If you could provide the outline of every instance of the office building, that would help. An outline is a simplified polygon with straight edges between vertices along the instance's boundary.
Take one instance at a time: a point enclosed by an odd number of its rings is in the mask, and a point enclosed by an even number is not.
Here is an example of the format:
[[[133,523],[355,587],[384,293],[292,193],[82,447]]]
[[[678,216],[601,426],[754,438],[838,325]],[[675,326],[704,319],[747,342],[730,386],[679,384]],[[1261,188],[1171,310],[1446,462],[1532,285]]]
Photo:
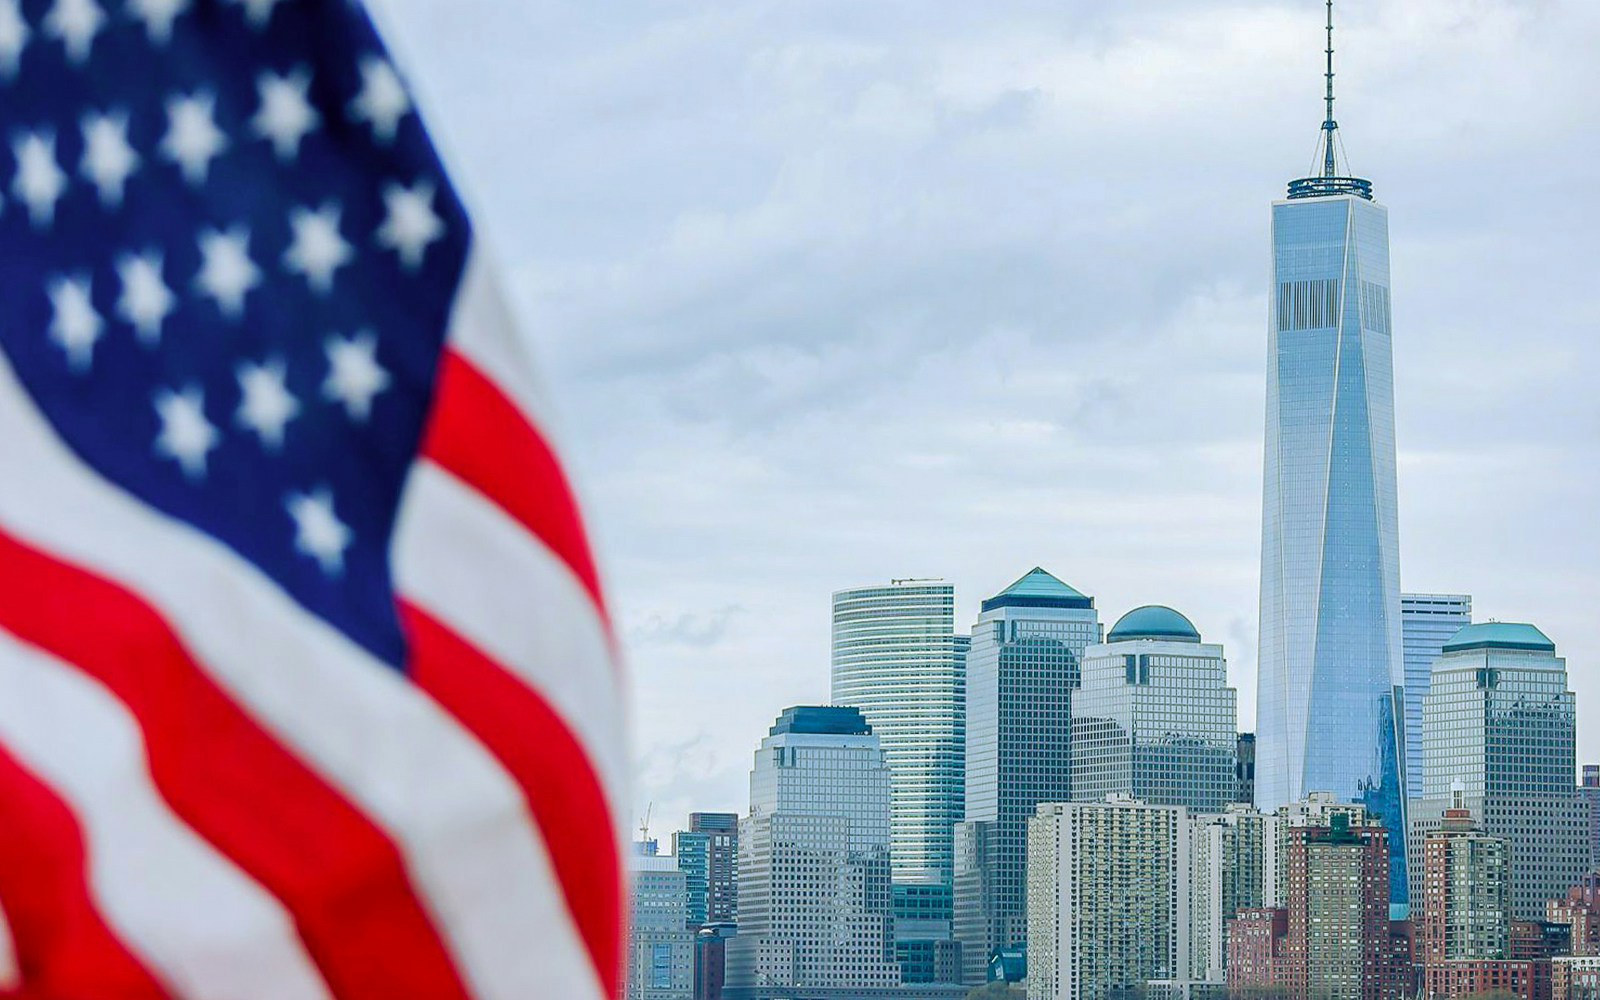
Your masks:
[[[1589,844],[1583,807],[1575,787],[1575,707],[1564,664],[1551,640],[1530,624],[1484,623],[1464,627],[1442,648],[1424,704],[1424,799],[1417,802],[1419,833],[1452,805],[1452,788],[1459,784],[1462,805],[1477,817],[1485,833],[1510,841],[1512,914],[1516,919],[1540,919],[1547,900],[1559,898],[1590,869]]]
[[[954,932],[962,947],[963,981],[974,986],[984,981],[990,959],[1000,950],[1026,943],[1027,917],[1023,903],[1026,874],[1027,823],[1038,803],[1071,800],[1071,702],[1080,681],[1083,652],[1102,638],[1093,599],[1037,567],[998,594],[984,601],[972,632],[967,661],[966,818],[955,830]]]
[[[1235,761],[1235,792],[1234,801],[1253,805],[1255,801],[1255,735],[1251,733],[1240,733],[1237,741]]]
[[[737,862],[738,816],[732,813],[696,812],[690,814],[690,830],[675,832],[673,849],[688,886],[688,920],[691,926],[734,921],[737,907]]]
[[[963,817],[965,718],[964,658],[954,631],[954,587],[941,581],[910,579],[835,592],[832,599],[832,703],[859,708],[880,741],[891,771],[891,851],[894,881],[948,884],[952,876],[952,829]]]
[[[1321,173],[1290,182],[1287,199],[1273,204],[1271,216],[1273,276],[1270,290],[1256,746],[1256,801],[1265,812],[1319,790],[1366,806],[1391,829],[1391,888],[1399,916],[1407,903],[1402,752],[1403,677],[1387,211],[1373,200],[1371,182],[1340,172],[1336,163],[1330,6],[1326,105]]]
[[[704,923],[695,934],[694,987],[693,1000],[723,1000],[726,963],[726,943],[737,934],[737,925],[727,922]]]
[[[1149,805],[1125,796],[1113,796],[1102,802],[1043,803],[1028,827],[1028,972],[1026,980],[1028,1000],[1101,1000],[1125,990],[1141,989],[1150,980],[1185,980],[1190,966],[1187,914],[1189,907],[1189,818],[1184,807]]]
[[[1406,788],[1412,797],[1421,795],[1423,786],[1422,705],[1429,686],[1433,664],[1441,654],[1443,645],[1463,627],[1471,623],[1471,599],[1470,595],[1401,594],[1402,639],[1405,686],[1405,747]]]
[[[657,855],[654,850],[637,844],[629,860],[633,882],[627,1000],[692,1000],[694,987],[694,932],[687,927],[687,890],[685,874],[678,869],[675,857]]]
[[[790,997],[803,985],[806,997],[852,1000],[901,985],[900,969],[894,958],[890,869],[890,798],[888,766],[876,736],[857,709],[846,707],[797,707],[784,710],[757,751],[750,781],[750,810],[739,830],[739,910],[737,935],[727,941],[724,995],[729,1000],[772,1000]]]
[[[896,883],[893,887],[893,907],[895,954],[901,970],[902,982],[907,984],[956,983],[960,981],[959,944],[953,939],[950,919],[952,890],[949,885],[913,883]]]
[[[1166,606],[1143,606],[1127,613],[1110,629],[1105,642],[1085,649],[1080,689],[1073,695],[1071,752],[1073,796],[1077,801],[1099,801],[1112,794],[1123,794],[1154,805],[1182,805],[1195,812],[1218,813],[1235,798],[1237,741],[1236,691],[1228,686],[1222,646],[1202,643],[1200,635],[1188,618]]]
[[[1582,767],[1582,775],[1578,791],[1584,809],[1585,821],[1591,859],[1591,868],[1600,867],[1600,764],[1585,763]]]

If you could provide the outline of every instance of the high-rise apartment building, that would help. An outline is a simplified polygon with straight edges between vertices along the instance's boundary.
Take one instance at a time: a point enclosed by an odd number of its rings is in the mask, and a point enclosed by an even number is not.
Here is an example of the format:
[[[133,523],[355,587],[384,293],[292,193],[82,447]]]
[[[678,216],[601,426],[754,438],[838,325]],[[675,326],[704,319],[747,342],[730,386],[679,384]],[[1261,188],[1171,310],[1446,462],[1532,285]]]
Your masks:
[[[1518,919],[1541,919],[1547,900],[1559,898],[1590,869],[1587,820],[1575,786],[1575,705],[1564,664],[1551,640],[1531,624],[1483,623],[1462,628],[1445,646],[1435,665],[1424,707],[1424,799],[1416,803],[1418,833],[1438,824],[1438,817],[1453,804],[1452,789],[1460,784],[1462,806],[1470,810],[1488,834],[1510,842],[1512,914]]]
[[[694,985],[694,932],[686,926],[687,892],[685,874],[678,869],[675,857],[660,856],[638,846],[629,859],[632,877],[632,916],[629,929],[630,940],[627,1000],[692,1000]]]
[[[1463,627],[1471,623],[1471,599],[1470,595],[1401,594],[1402,637],[1405,684],[1405,747],[1406,788],[1410,796],[1420,796],[1423,788],[1422,705],[1430,683],[1433,665],[1442,652],[1443,645]]]
[[[966,815],[955,835],[954,931],[962,947],[963,981],[973,985],[984,982],[990,958],[1000,949],[1024,944],[1028,931],[1024,903],[1028,820],[1039,803],[1071,800],[1071,702],[1080,680],[1084,649],[1102,639],[1093,599],[1037,567],[998,594],[984,601],[972,632],[967,661]]]
[[[1373,200],[1370,181],[1341,174],[1335,162],[1331,6],[1322,172],[1290,183],[1287,198],[1272,205],[1273,282],[1269,292],[1269,339],[1261,575],[1256,800],[1264,812],[1319,790],[1365,804],[1391,828],[1394,902],[1402,911],[1406,902],[1403,766],[1402,762],[1403,674],[1387,211]]]
[[[1502,838],[1491,836],[1477,828],[1457,789],[1452,807],[1445,810],[1439,827],[1417,841],[1420,897],[1412,910],[1418,925],[1418,951],[1423,970],[1423,1000],[1457,1000],[1500,993],[1535,1000],[1535,987],[1550,980],[1548,959],[1518,958],[1511,950],[1509,843]]]
[[[1184,807],[1148,805],[1126,796],[1113,796],[1102,802],[1043,803],[1028,827],[1028,1000],[1102,1000],[1123,991],[1141,989],[1151,980],[1184,980],[1189,970],[1189,817]]]
[[[1278,979],[1290,1000],[1384,1000],[1391,979],[1388,831],[1378,824],[1357,825],[1348,813],[1333,813],[1329,826],[1294,827],[1287,839],[1286,892],[1287,932]]]
[[[859,708],[880,741],[891,769],[893,877],[896,882],[949,883],[952,876],[952,829],[963,817],[965,723],[964,646],[954,633],[954,587],[941,581],[906,579],[888,584],[837,591],[832,597],[832,703]]]
[[[888,765],[874,733],[855,707],[797,707],[784,710],[757,751],[750,781],[750,811],[740,827],[738,934],[727,941],[724,995],[729,1000],[772,1000],[791,997],[803,986],[807,998],[850,1000],[901,984],[893,946],[890,865],[890,793]]]
[[[1196,812],[1217,813],[1234,800],[1237,735],[1236,691],[1227,686],[1226,662],[1220,645],[1202,643],[1200,634],[1185,616],[1165,606],[1143,606],[1127,613],[1110,629],[1105,642],[1085,649],[1080,689],[1072,696],[1072,796],[1079,801],[1097,801],[1119,793],[1155,805],[1182,805]]]
[[[737,865],[738,815],[731,813],[695,812],[690,814],[690,830],[675,832],[673,851],[686,878],[688,894],[687,919],[692,927],[712,922],[729,922],[735,919],[737,904]]]
[[[1279,819],[1242,804],[1230,804],[1222,814],[1190,814],[1191,880],[1189,926],[1191,965],[1188,976],[1191,981],[1221,983],[1226,979],[1228,925],[1235,920],[1239,911],[1258,909],[1266,904],[1277,867]]]

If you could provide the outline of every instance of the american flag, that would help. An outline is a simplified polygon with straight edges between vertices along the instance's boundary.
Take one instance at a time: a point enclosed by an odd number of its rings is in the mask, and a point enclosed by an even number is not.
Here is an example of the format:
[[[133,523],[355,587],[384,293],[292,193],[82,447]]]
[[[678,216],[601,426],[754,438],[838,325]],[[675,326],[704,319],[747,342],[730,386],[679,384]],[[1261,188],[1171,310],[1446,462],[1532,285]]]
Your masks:
[[[618,812],[623,765],[616,651],[580,515],[547,433],[546,401],[466,216],[393,65],[361,6],[347,0],[0,0],[0,914],[0,986],[30,997],[374,997],[586,998],[618,993],[622,896]]]

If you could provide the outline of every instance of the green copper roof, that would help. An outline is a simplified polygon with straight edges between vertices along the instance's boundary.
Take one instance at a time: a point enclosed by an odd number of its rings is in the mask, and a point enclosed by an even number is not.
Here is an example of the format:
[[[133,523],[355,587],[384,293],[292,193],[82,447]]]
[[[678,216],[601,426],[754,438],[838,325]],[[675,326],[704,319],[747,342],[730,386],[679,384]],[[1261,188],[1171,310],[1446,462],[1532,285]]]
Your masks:
[[[1537,628],[1531,624],[1491,622],[1468,625],[1462,628],[1442,647],[1444,653],[1477,649],[1504,649],[1555,652],[1555,644]]]
[[[1156,605],[1147,605],[1132,610],[1120,618],[1107,635],[1106,642],[1114,642],[1137,639],[1153,639],[1199,643],[1201,638],[1196,628],[1185,616],[1169,607]]]
[[[1046,607],[1093,608],[1093,600],[1041,568],[1035,567],[997,595],[984,601],[982,605],[984,612],[999,607]]]

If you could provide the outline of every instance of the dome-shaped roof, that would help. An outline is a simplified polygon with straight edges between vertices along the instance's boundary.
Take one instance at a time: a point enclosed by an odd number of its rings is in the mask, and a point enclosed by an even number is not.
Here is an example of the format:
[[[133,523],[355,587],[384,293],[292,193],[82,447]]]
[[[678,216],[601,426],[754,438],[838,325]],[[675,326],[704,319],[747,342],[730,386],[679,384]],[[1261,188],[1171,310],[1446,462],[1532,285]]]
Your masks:
[[[1156,605],[1146,605],[1128,612],[1119,619],[1108,634],[1107,642],[1115,642],[1137,639],[1156,639],[1170,641],[1199,643],[1202,639],[1193,624],[1182,614],[1168,607]]]

